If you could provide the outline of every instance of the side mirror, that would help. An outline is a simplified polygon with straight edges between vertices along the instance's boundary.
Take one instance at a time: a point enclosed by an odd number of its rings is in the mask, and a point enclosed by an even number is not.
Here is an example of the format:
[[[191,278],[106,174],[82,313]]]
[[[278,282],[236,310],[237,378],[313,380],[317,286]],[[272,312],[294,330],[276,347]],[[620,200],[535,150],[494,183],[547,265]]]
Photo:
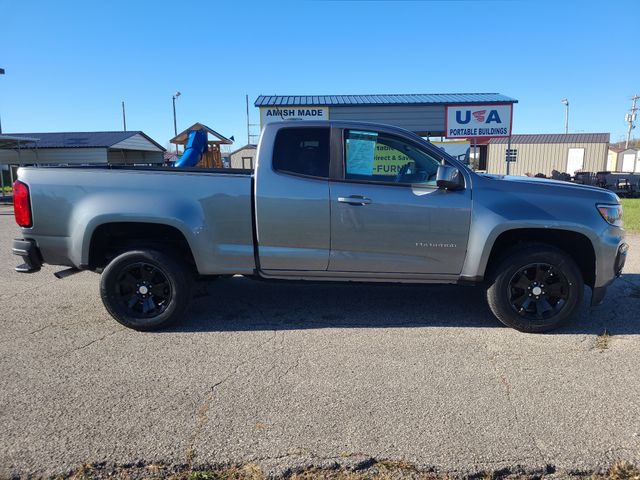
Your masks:
[[[458,168],[448,165],[441,165],[438,167],[436,179],[436,183],[439,188],[450,190],[459,190],[464,189],[465,184],[464,182],[464,178]]]

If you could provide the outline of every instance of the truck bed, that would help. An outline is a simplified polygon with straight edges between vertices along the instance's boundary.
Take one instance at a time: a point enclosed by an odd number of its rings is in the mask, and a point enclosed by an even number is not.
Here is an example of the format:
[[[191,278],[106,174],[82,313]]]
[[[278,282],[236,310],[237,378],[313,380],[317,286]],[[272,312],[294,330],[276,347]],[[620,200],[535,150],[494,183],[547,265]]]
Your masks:
[[[20,177],[30,188],[33,216],[33,227],[29,229],[29,237],[35,239],[47,264],[72,265],[82,268],[87,267],[94,230],[99,225],[107,223],[135,223],[167,225],[178,230],[190,245],[199,274],[252,273],[254,269],[252,212],[252,179],[250,170],[179,168],[134,166],[26,167],[19,170]]]

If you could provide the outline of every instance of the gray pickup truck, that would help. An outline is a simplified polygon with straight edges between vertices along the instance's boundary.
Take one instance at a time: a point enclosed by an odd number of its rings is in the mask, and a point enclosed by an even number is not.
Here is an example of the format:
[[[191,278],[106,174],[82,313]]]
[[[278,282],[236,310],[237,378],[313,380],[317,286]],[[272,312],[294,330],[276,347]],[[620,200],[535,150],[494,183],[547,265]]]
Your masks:
[[[500,322],[522,331],[539,332],[555,329],[573,315],[581,304],[585,284],[592,288],[592,305],[601,303],[608,285],[621,273],[627,254],[619,198],[608,190],[546,180],[477,174],[415,134],[390,126],[352,122],[289,122],[268,124],[261,133],[255,171],[213,170],[141,167],[75,167],[21,168],[14,189],[15,216],[24,237],[14,241],[13,252],[24,259],[19,272],[38,272],[42,263],[69,266],[60,277],[83,269],[102,273],[100,291],[105,307],[118,322],[138,330],[154,330],[182,317],[188,307],[194,278],[239,275],[275,280],[479,284],[487,286],[488,305]]]

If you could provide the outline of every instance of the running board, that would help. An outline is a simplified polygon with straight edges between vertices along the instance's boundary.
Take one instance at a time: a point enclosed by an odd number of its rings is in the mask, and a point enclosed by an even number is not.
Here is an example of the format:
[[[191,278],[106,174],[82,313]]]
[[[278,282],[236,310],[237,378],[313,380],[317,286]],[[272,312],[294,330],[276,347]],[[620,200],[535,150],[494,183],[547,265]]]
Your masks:
[[[54,273],[54,276],[59,279],[63,279],[80,272],[81,270],[73,267],[63,270]]]

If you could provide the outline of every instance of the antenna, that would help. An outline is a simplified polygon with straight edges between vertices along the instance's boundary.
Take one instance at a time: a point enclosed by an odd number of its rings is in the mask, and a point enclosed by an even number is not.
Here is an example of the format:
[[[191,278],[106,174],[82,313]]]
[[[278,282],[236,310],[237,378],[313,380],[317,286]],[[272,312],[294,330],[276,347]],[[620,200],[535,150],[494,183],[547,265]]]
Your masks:
[[[628,129],[626,141],[625,145],[625,149],[629,148],[629,145],[632,131],[635,127],[636,113],[638,109],[637,104],[637,100],[640,99],[640,96],[635,95],[631,98],[632,102],[632,106],[629,112],[625,116],[625,120],[628,124]]]

